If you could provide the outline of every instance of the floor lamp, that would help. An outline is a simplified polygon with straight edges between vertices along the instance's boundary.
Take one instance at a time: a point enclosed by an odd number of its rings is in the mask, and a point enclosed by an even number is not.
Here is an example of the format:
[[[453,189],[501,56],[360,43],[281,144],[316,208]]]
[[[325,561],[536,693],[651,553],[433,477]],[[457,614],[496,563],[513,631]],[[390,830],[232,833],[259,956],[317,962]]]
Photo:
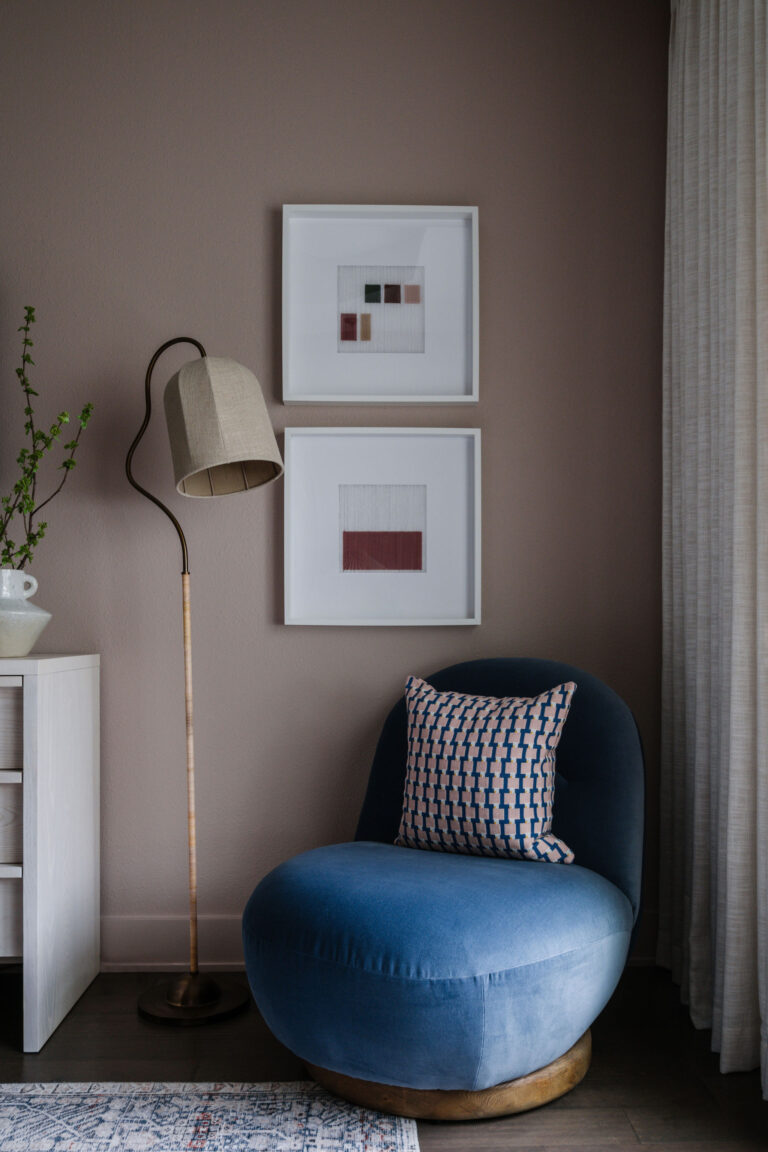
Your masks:
[[[250,999],[247,989],[237,984],[198,972],[197,877],[193,705],[191,651],[190,579],[187,542],[178,520],[162,502],[133,479],[132,458],[151,418],[151,378],[156,362],[167,349],[179,343],[189,343],[198,349],[201,357],[184,365],[167,384],[164,397],[167,423],[177,491],[186,496],[205,498],[249,490],[279,478],[284,468],[259,383],[248,369],[229,359],[208,357],[199,341],[182,336],[165,342],[151,358],[145,378],[145,417],[125,459],[128,482],[163,511],[176,528],[182,552],[182,607],[185,683],[190,952],[189,972],[153,986],[140,996],[138,1005],[140,1014],[170,1023],[193,1024],[219,1019],[243,1008]]]

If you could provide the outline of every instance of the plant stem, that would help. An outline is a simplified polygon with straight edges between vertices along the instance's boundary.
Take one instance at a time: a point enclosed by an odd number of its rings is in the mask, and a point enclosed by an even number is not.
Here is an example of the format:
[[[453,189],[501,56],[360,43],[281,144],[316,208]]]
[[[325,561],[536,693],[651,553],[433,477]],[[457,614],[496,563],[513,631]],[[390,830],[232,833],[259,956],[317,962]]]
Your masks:
[[[32,518],[56,496],[62,489],[70,473],[70,469],[64,468],[64,475],[60,483],[50,495],[30,512],[29,517],[30,529],[32,524]],[[70,451],[69,460],[73,459],[78,444],[83,430],[82,424],[78,429],[73,445]]]
[[[25,408],[29,409],[28,418],[33,452],[36,452],[36,431],[33,407],[31,400],[29,384],[24,388],[25,398]],[[29,335],[32,319],[29,313],[26,314],[24,329],[23,356],[27,352]],[[32,530],[32,513],[23,516],[24,527],[28,537]],[[37,481],[37,469],[32,474],[32,485],[30,495],[34,505]],[[22,368],[26,381],[26,361],[22,357]]]
[[[37,396],[27,374],[27,367],[35,364],[29,352],[33,345],[30,335],[31,326],[35,321],[34,308],[28,305],[25,309],[24,322],[18,330],[23,333],[21,366],[15,370],[25,397],[24,414],[24,432],[27,440],[17,456],[18,476],[9,493],[0,500],[0,562],[22,571],[31,560],[34,551],[44,535],[47,525],[44,521],[36,522],[37,515],[62,489],[69,473],[75,466],[75,457],[82,433],[91,417],[93,406],[90,402],[84,406],[79,416],[77,433],[63,446],[65,455],[59,467],[65,471],[62,479],[47,498],[37,503],[38,472],[42,461],[60,439],[64,426],[70,423],[69,412],[61,411],[49,428],[37,428],[32,398]],[[17,542],[9,537],[15,521],[23,526],[24,536]]]

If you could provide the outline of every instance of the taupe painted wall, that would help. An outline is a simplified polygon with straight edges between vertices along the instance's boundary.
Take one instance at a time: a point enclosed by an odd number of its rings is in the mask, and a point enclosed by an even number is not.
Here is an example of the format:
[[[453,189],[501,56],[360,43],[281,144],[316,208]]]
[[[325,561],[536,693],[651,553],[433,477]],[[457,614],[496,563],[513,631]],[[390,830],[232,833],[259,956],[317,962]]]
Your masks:
[[[137,474],[169,501],[187,529],[192,557],[204,960],[238,962],[238,916],[253,885],[271,866],[295,851],[351,835],[379,725],[407,675],[482,655],[532,654],[569,660],[608,680],[636,711],[650,759],[650,859],[654,861],[660,645],[660,376],[667,4],[661,0],[296,0],[69,0],[3,0],[0,16],[3,193],[0,217],[0,366],[3,384],[0,475],[9,482],[22,420],[13,376],[23,304],[37,305],[35,375],[48,411],[93,399],[97,408],[77,472],[52,512],[49,533],[32,568],[42,586],[37,600],[54,612],[45,649],[103,654],[103,870],[104,960],[108,964],[183,962],[185,945],[184,733],[178,550],[171,527],[123,478],[123,455],[142,417],[142,378],[150,355],[163,340],[185,332],[252,367],[263,383],[275,424],[478,424],[484,436],[484,624],[477,629],[287,629],[281,625],[282,487],[219,502],[193,503],[174,494],[162,417],[153,425],[136,461]],[[280,209],[283,202],[478,204],[481,230],[481,404],[475,408],[284,408],[280,402]],[[656,883],[651,869],[642,952],[651,952]],[[158,388],[183,359],[166,355]]]

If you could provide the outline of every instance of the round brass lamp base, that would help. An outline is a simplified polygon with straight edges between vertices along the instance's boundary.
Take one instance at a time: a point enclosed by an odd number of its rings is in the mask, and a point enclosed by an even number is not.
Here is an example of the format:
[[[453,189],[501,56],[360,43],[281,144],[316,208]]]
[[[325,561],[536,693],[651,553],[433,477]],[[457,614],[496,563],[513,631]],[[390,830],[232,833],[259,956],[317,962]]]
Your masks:
[[[140,995],[138,1002],[138,1011],[143,1017],[174,1025],[192,1025],[213,1022],[233,1015],[247,1008],[251,998],[249,990],[239,983],[220,977],[214,978],[204,973],[187,973],[179,976],[168,978],[155,984]]]
[[[591,1057],[591,1034],[589,1029],[571,1049],[550,1064],[527,1075],[479,1091],[414,1089],[360,1080],[311,1065],[306,1065],[313,1079],[333,1093],[355,1104],[381,1111],[418,1119],[445,1120],[474,1120],[523,1112],[550,1102],[574,1088],[583,1078],[589,1066]]]

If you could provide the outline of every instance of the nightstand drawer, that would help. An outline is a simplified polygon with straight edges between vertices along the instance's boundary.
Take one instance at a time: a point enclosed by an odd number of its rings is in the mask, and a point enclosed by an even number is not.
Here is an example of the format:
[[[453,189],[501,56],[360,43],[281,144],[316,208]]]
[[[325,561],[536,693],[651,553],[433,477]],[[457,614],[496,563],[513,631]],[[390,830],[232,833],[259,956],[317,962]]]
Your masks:
[[[22,957],[22,880],[18,878],[0,878],[0,957]]]
[[[0,771],[21,771],[23,766],[23,698],[22,677],[0,676]]]
[[[21,863],[23,855],[22,787],[21,783],[0,783],[0,863]]]

